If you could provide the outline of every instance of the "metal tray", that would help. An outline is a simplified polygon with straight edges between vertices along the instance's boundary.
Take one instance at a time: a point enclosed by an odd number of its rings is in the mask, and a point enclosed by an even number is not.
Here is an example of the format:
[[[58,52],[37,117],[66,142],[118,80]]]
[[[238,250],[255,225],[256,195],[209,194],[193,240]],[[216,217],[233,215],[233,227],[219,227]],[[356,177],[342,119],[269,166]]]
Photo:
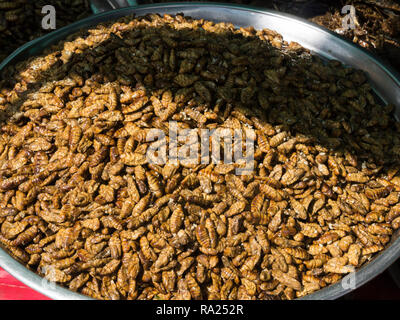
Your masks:
[[[230,22],[239,27],[253,26],[257,29],[267,28],[278,31],[286,41],[296,41],[316,54],[328,59],[334,59],[339,60],[348,65],[365,71],[377,95],[386,103],[394,104],[396,118],[400,119],[400,76],[393,70],[385,65],[378,59],[363,49],[342,38],[330,31],[306,20],[290,15],[252,7],[223,4],[199,3],[169,3],[124,8],[97,14],[72,24],[28,43],[18,49],[0,64],[0,70],[9,64],[33,55],[39,54],[42,50],[81,29],[103,22],[113,20],[131,14],[142,15],[150,13],[169,14],[183,13],[194,18],[202,18],[218,22]],[[372,279],[391,265],[400,255],[400,233],[398,229],[388,247],[355,273],[355,288],[343,288],[341,281],[302,298],[306,300],[325,299],[335,299],[344,295]],[[83,295],[71,291],[54,284],[50,284],[45,280],[25,267],[0,248],[0,266],[28,286],[53,299],[91,299]]]

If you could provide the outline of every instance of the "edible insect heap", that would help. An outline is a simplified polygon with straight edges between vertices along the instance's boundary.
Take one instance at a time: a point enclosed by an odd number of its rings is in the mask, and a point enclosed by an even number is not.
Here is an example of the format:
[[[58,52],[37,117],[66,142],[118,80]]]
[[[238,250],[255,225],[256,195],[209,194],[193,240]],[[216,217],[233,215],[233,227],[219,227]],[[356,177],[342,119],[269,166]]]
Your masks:
[[[0,242],[11,254],[37,273],[72,290],[100,299],[289,299],[303,296],[336,282],[365,263],[385,247],[400,224],[399,126],[393,119],[393,106],[381,106],[375,102],[371,89],[362,72],[342,66],[338,61],[323,62],[295,43],[288,43],[272,30],[237,29],[231,24],[196,20],[186,17],[149,15],[144,17],[129,17],[70,36],[66,41],[50,48],[41,56],[30,59],[6,70],[0,85],[0,111],[4,120],[0,133]],[[150,164],[146,155],[148,129],[162,129],[168,137],[169,120],[177,121],[179,128],[201,128],[254,129],[256,136],[253,173],[235,175],[236,164]]]

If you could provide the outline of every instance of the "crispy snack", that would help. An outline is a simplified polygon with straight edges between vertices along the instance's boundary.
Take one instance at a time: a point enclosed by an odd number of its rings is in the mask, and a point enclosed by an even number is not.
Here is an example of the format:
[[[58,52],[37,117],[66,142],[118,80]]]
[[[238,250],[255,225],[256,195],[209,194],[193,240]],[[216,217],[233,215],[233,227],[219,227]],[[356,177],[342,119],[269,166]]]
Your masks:
[[[400,223],[399,194],[400,128],[393,119],[393,106],[382,107],[376,103],[364,74],[334,61],[324,62],[296,44],[285,42],[279,34],[270,30],[235,29],[233,25],[175,16],[148,15],[144,17],[128,17],[70,36],[68,40],[50,48],[42,55],[8,68],[0,84],[0,112],[4,121],[0,127],[0,242],[12,255],[43,276],[75,291],[100,299],[291,299],[303,296],[337,281],[369,260],[373,254],[383,250]],[[185,155],[183,140],[171,146],[170,125],[172,119],[180,129],[194,129],[199,137],[204,129],[240,130],[247,136],[254,136],[254,170],[238,176],[235,170],[243,167],[243,163],[190,163],[184,158],[158,163],[149,161],[148,152],[152,147],[152,129],[161,129],[166,139],[154,142]],[[235,143],[233,149],[242,148]]]

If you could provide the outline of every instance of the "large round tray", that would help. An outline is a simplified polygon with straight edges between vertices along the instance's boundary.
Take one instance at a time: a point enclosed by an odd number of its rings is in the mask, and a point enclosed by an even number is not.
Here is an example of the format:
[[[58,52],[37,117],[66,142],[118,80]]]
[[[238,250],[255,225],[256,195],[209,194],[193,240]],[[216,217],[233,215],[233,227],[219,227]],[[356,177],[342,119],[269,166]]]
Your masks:
[[[377,95],[386,103],[394,104],[396,118],[400,118],[400,78],[397,73],[365,50],[340,37],[334,33],[315,24],[291,15],[279,13],[271,10],[263,10],[250,7],[222,4],[200,3],[172,3],[165,4],[147,5],[120,9],[98,14],[77,22],[32,41],[19,48],[0,64],[0,70],[9,64],[39,53],[50,45],[62,40],[72,33],[84,28],[103,22],[113,20],[130,14],[143,15],[150,13],[169,14],[183,13],[194,18],[202,18],[218,22],[230,22],[239,27],[245,27],[252,26],[257,29],[269,28],[281,34],[286,41],[296,41],[316,54],[328,59],[336,59],[352,67],[365,71]],[[302,298],[307,300],[314,299],[335,299],[342,296],[367,282],[388,268],[400,255],[400,232],[398,229],[388,247],[354,274],[354,286],[343,286],[341,281]],[[0,248],[0,266],[28,286],[53,299],[90,299],[85,296],[71,291],[54,284],[50,283],[25,267]]]

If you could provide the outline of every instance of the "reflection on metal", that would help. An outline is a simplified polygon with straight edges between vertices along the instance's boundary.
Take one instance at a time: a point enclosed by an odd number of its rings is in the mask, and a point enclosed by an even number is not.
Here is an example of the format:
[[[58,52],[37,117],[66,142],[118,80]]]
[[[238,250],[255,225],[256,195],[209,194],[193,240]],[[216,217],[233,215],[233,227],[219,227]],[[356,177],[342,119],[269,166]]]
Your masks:
[[[400,116],[400,77],[395,71],[387,67],[378,59],[365,50],[342,38],[332,32],[306,20],[297,18],[291,15],[279,13],[271,10],[262,10],[245,6],[203,3],[178,3],[173,4],[158,4],[118,9],[98,14],[67,26],[26,44],[13,53],[0,64],[1,71],[6,65],[39,53],[50,45],[65,38],[72,33],[84,28],[132,14],[143,15],[150,13],[169,14],[183,13],[194,18],[202,18],[219,22],[230,22],[239,27],[253,26],[257,29],[269,28],[278,32],[288,41],[295,41],[319,55],[326,58],[339,60],[348,65],[363,70],[368,76],[371,84],[385,103],[392,103],[396,108],[396,116]],[[359,287],[381,273],[400,257],[400,239],[398,230],[394,235],[390,245],[367,264],[358,270],[355,275],[356,279],[354,287],[344,289],[340,281],[303,298],[307,300],[314,299],[335,299],[342,296]],[[0,266],[17,278],[32,288],[54,299],[90,299],[87,297],[73,292],[59,286],[52,288],[43,287],[41,278],[8,255],[4,250],[0,249]]]
[[[131,6],[136,6],[138,1],[134,0],[91,0],[91,8],[94,13],[98,13],[107,11],[126,7]]]

